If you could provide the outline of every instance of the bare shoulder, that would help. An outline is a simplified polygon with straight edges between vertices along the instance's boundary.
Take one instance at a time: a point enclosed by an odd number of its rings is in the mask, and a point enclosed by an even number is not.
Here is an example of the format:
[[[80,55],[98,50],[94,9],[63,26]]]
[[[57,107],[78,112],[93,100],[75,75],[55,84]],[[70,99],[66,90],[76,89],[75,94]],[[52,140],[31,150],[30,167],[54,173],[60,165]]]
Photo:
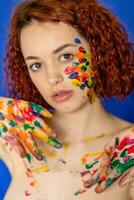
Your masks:
[[[134,135],[134,124],[130,124],[132,125],[129,125],[121,129],[121,130],[117,133],[122,135],[129,134],[133,133]]]

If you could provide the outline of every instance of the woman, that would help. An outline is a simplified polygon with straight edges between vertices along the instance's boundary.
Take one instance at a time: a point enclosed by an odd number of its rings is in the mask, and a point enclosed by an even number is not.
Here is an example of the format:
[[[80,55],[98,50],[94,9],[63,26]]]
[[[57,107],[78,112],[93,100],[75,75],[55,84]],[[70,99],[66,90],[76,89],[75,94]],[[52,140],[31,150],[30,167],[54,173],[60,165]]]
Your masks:
[[[13,180],[6,196],[7,200],[12,196],[17,199],[39,199],[43,200],[70,199],[99,199],[133,199],[133,183],[120,188],[116,179],[127,169],[133,166],[133,124],[118,118],[105,111],[100,102],[100,98],[114,96],[121,98],[125,97],[133,90],[134,74],[132,45],[128,42],[128,38],[124,29],[113,15],[94,0],[86,1],[88,0],[51,0],[47,1],[43,0],[28,0],[16,7],[12,18],[8,44],[5,69],[5,73],[9,94],[22,99],[40,104],[46,108],[54,108],[53,118],[45,120],[49,126],[58,133],[57,138],[64,146],[60,149],[51,149],[45,144],[45,152],[47,155],[46,165],[42,162],[38,161],[33,158],[27,159],[15,159],[15,166],[19,165],[19,169],[13,177]],[[35,138],[40,148],[44,150],[44,143]],[[114,176],[107,179],[106,177],[110,172],[114,169]],[[113,186],[99,194],[96,194],[115,182]],[[98,182],[99,186],[95,189],[96,186],[91,186]],[[27,174],[25,171],[25,165],[27,165]],[[18,158],[16,154],[13,158]],[[103,153],[106,144],[105,152]],[[126,150],[124,154],[124,147]]]

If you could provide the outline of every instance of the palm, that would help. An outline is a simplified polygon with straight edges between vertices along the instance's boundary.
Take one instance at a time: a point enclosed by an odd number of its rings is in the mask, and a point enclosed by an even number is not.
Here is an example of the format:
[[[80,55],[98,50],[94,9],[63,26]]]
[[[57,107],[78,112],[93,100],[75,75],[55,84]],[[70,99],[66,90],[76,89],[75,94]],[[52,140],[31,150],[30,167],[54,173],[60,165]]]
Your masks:
[[[27,101],[1,97],[0,100],[0,136],[4,139],[15,138],[18,142],[21,147],[23,146],[23,151],[24,149],[24,145],[28,148],[33,155],[35,157],[40,160],[42,157],[40,151],[39,151],[33,136],[34,136],[44,142],[54,147],[59,148],[62,146],[61,143],[56,140],[52,137],[54,133],[48,126],[45,122],[44,119],[45,117],[48,118],[52,117],[52,114],[46,109],[39,105],[32,102],[27,102]]]
[[[120,181],[120,185],[125,179],[126,175],[124,175],[125,172],[129,170],[127,177],[132,180],[134,180],[133,179],[134,171],[133,166],[134,168],[134,128],[124,130],[115,137],[105,146],[104,151],[101,156],[94,160],[93,163],[89,163],[86,165],[87,171],[81,173],[83,179],[84,185],[84,187],[88,188],[97,183],[98,183],[98,185],[95,190],[97,191],[95,192],[101,192],[111,185],[116,181],[122,176],[121,180]]]

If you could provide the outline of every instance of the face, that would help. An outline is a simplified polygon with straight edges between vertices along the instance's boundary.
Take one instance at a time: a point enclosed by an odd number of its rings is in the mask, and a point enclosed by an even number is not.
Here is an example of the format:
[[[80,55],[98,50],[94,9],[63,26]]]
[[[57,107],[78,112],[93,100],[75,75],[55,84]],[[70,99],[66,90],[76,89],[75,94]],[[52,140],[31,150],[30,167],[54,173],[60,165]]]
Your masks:
[[[94,76],[91,64],[91,60],[90,49],[87,41],[72,27],[62,22],[58,23],[53,23],[49,22],[45,23],[40,23],[36,21],[32,21],[32,23],[24,28],[21,33],[20,41],[22,53],[27,66],[30,77],[33,82],[46,102],[54,108],[59,111],[64,112],[73,112],[80,109],[85,105],[89,103],[87,94],[90,95],[94,82]]]

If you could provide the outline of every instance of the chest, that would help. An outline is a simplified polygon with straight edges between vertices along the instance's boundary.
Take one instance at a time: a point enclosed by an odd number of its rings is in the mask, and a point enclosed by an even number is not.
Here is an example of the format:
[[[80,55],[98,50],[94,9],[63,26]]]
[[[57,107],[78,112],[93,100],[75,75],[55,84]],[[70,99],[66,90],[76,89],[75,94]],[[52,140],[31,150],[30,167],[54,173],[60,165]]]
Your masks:
[[[96,186],[90,187],[92,188],[86,190],[83,188],[83,184],[80,173],[85,170],[85,165],[93,163],[95,158],[99,156],[102,153],[104,145],[107,143],[110,138],[103,138],[103,141],[100,137],[97,141],[88,139],[82,142],[77,145],[68,147],[70,146],[68,144],[64,144],[64,146],[61,150],[57,151],[47,148],[44,153],[47,155],[47,161],[43,163],[38,162],[35,160],[31,160],[33,162],[23,161],[22,166],[26,169],[21,173],[17,173],[14,177],[5,199],[10,200],[11,195],[17,197],[13,199],[15,200],[19,199],[26,200],[24,199],[33,200],[57,200],[61,199],[68,200],[95,200],[93,199],[100,200],[104,200],[108,199],[111,200],[116,199],[127,200],[127,196],[129,192],[129,187],[127,186],[123,188],[119,188],[118,182],[104,192],[100,194],[96,194],[94,190]],[[17,191],[17,196],[15,195]]]

